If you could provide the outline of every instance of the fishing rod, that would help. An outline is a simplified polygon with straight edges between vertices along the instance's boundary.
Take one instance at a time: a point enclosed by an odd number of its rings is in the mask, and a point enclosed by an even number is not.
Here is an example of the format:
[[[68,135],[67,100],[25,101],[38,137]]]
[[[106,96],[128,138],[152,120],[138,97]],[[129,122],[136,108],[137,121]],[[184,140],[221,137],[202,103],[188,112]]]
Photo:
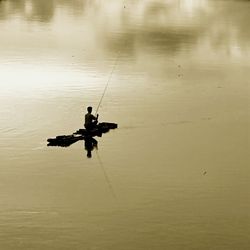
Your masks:
[[[99,102],[96,110],[95,114],[96,116],[98,111],[104,96],[108,87],[110,81],[112,77],[116,66],[118,62],[120,51],[117,53],[117,56],[111,72],[109,76],[108,80],[105,86],[103,93]]]

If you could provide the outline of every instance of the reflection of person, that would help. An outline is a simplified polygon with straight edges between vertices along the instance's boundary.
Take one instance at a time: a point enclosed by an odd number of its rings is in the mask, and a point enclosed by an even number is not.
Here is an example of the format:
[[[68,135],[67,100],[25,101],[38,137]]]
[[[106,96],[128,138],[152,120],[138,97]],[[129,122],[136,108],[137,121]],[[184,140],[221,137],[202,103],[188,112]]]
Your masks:
[[[87,152],[87,157],[90,158],[92,157],[92,153],[91,153],[94,148],[97,148],[97,142],[98,144],[97,140],[93,139],[95,138],[89,137],[85,137],[85,149]]]
[[[98,113],[96,117],[90,113],[92,113],[92,107],[88,107],[87,109],[88,113],[85,116],[85,123],[84,125],[87,130],[91,130],[91,129],[95,128],[96,124],[97,126],[98,120]]]

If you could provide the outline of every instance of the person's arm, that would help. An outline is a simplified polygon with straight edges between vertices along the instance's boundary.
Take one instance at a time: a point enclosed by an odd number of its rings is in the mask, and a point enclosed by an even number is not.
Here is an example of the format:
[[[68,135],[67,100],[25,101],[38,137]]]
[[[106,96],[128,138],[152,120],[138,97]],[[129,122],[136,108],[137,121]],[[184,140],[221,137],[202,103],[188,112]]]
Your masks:
[[[93,120],[96,121],[97,121],[98,117],[98,113],[97,116],[95,116],[91,114],[92,118],[92,122]]]

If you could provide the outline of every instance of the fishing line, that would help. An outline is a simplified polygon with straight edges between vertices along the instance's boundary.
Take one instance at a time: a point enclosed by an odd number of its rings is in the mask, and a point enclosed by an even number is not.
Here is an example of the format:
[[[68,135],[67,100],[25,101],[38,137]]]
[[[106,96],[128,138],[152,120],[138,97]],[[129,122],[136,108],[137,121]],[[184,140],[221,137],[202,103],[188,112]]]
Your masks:
[[[96,154],[100,165],[103,171],[104,176],[107,184],[110,190],[113,197],[113,198],[117,200],[117,197],[115,193],[114,189],[110,180],[105,169],[100,157],[97,150],[96,149]]]
[[[113,197],[113,198],[117,200],[117,198],[114,189],[110,180],[105,169],[100,157],[98,153],[98,151],[96,151],[96,153],[98,160],[103,172],[105,179],[106,182],[110,190]],[[117,55],[116,59],[111,72],[109,76],[108,80],[105,86],[103,93],[96,109],[95,115],[97,115],[97,113],[101,104],[107,89],[110,81],[114,72],[116,65],[117,65],[120,52],[120,50]]]
[[[108,86],[111,79],[116,66],[117,65],[120,52],[120,50],[117,55],[117,57],[113,66],[112,70],[110,74],[107,82],[102,95],[96,110],[95,115],[96,115],[98,111],[104,96],[106,92]]]

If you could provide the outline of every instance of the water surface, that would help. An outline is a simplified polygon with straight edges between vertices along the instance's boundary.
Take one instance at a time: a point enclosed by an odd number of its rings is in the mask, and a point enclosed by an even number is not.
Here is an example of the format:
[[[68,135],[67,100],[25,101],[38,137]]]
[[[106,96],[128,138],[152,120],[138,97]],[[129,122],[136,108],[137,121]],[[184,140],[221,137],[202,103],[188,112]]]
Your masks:
[[[249,96],[250,60],[249,1],[175,0],[161,1],[69,0],[0,0],[0,158],[0,249],[82,249],[121,250],[160,249],[249,249],[250,220],[249,147]],[[61,134],[69,134],[83,126],[83,116],[88,105],[97,107],[116,61],[116,65],[99,110],[100,120],[119,123],[119,129],[111,132],[98,139],[98,151],[94,151],[91,159],[87,158],[83,143],[79,142],[68,148],[47,148],[45,139]]]

